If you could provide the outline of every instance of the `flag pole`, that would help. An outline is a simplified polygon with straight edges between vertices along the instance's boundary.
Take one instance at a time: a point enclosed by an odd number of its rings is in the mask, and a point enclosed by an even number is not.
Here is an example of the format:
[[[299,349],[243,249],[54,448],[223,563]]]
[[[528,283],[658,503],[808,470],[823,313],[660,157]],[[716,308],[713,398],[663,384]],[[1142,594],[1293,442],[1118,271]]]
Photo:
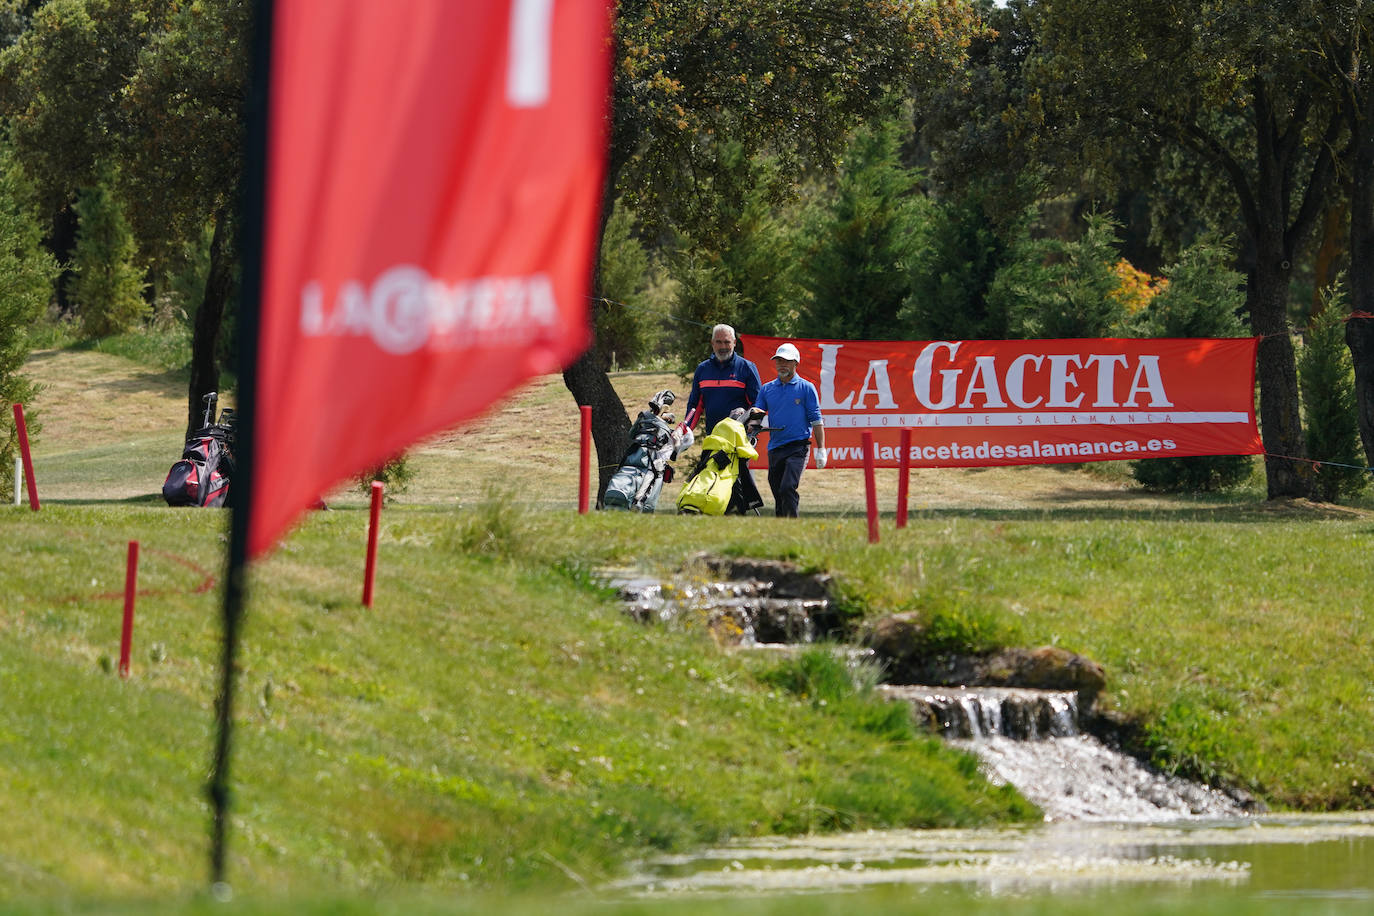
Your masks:
[[[268,111],[274,0],[254,0],[248,89],[245,101],[245,148],[241,184],[239,248],[241,259],[241,298],[238,319],[236,466],[231,488],[233,503],[229,549],[223,595],[223,634],[219,685],[215,705],[216,723],[214,751],[208,793],[212,806],[210,877],[214,896],[227,897],[226,868],[227,838],[231,794],[229,772],[231,758],[235,667],[244,605],[248,531],[253,467],[259,320],[262,286],[269,116]]]

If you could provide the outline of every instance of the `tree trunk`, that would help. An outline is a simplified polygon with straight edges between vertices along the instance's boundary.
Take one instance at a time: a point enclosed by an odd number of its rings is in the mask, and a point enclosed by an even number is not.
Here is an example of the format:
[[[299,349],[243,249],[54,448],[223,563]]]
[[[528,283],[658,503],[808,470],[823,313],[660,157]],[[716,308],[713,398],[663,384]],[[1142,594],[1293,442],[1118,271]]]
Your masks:
[[[1374,466],[1374,316],[1374,290],[1374,86],[1369,85],[1371,77],[1365,76],[1358,87],[1359,115],[1352,125],[1357,132],[1355,140],[1350,213],[1350,283],[1352,315],[1346,324],[1346,339],[1354,367],[1358,425],[1367,465]]]
[[[188,389],[188,416],[186,437],[190,437],[202,425],[204,409],[203,396],[218,389],[219,369],[216,358],[217,342],[233,280],[233,249],[227,215],[221,211],[215,215],[215,227],[210,247],[208,275],[202,302],[196,312],[193,330],[190,379]]]
[[[1286,313],[1287,293],[1291,265],[1271,246],[1262,245],[1248,285],[1248,305],[1253,332],[1261,337],[1257,355],[1257,373],[1260,395],[1260,425],[1266,456],[1265,463],[1268,498],[1311,497],[1313,492],[1311,466],[1304,461],[1306,450],[1300,416],[1296,364]]]
[[[592,409],[592,436],[597,455],[598,483],[596,494],[596,508],[602,507],[606,487],[629,447],[630,420],[621,400],[610,381],[607,371],[608,362],[595,336],[588,348],[563,374],[565,384],[579,406],[591,405]],[[593,299],[590,318],[594,336],[598,324],[597,317],[606,306],[601,301],[601,249],[614,202],[614,167],[608,171],[605,184],[594,253],[594,266],[591,283]]]

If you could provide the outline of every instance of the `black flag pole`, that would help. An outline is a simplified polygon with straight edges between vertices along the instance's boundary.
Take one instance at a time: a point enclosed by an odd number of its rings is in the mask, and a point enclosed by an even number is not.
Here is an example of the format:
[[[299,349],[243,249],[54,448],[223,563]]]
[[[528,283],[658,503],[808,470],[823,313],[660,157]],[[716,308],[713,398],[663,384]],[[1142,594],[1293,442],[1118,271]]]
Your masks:
[[[214,750],[208,792],[212,807],[210,874],[212,888],[218,895],[226,885],[227,832],[231,799],[230,774],[236,658],[245,600],[245,580],[255,438],[259,316],[262,287],[273,10],[274,0],[254,0],[248,90],[245,102],[246,116],[240,210],[241,298],[238,319],[236,466],[231,488],[233,502],[229,548],[223,594],[221,671],[215,706],[216,722]]]

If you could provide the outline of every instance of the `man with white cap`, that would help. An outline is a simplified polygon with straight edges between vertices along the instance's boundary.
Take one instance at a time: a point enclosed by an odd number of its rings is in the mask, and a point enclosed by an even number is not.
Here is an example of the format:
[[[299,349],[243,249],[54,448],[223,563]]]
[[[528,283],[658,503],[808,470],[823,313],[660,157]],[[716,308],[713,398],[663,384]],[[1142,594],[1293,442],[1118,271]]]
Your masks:
[[[784,343],[777,348],[772,358],[778,377],[762,386],[752,414],[766,413],[771,430],[768,445],[768,477],[775,503],[775,515],[779,517],[797,517],[799,506],[798,488],[813,436],[816,443],[816,468],[825,468],[827,457],[824,441],[824,428],[817,391],[813,384],[797,375],[800,353],[793,343]]]

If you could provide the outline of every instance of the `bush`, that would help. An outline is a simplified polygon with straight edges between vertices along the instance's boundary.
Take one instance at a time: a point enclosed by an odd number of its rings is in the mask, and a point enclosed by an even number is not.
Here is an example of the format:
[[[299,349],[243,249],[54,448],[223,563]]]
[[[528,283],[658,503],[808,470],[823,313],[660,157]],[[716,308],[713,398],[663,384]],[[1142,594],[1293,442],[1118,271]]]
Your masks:
[[[894,336],[897,316],[910,295],[910,268],[919,244],[915,231],[925,208],[924,199],[916,194],[917,174],[902,167],[898,160],[899,130],[891,126],[858,133],[832,193],[810,213],[806,230],[806,249],[798,274],[807,295],[797,330],[802,337],[882,339]]]
[[[1229,255],[1224,245],[1215,239],[1193,245],[1180,255],[1178,262],[1165,270],[1166,284],[1132,319],[1130,329],[1136,336],[1170,338],[1242,337],[1248,332],[1238,315],[1245,303],[1243,276],[1226,266]],[[1132,477],[1147,489],[1159,492],[1209,492],[1233,488],[1249,478],[1253,463],[1252,456],[1200,456],[1196,457],[1149,459],[1131,462]]]
[[[405,492],[413,476],[413,470],[409,467],[407,457],[403,454],[379,467],[358,476],[355,480],[359,490],[366,494],[370,492],[372,482],[380,482],[384,484],[384,491],[388,496]]]
[[[1007,265],[998,272],[988,296],[989,313],[1007,315],[1007,334],[1018,339],[1098,338],[1118,333],[1127,316],[1125,304],[1117,294],[1121,282],[1117,273],[1116,224],[1105,216],[1088,216],[1085,233],[1078,240],[1024,239],[1012,246]]]
[[[1368,482],[1358,428],[1353,366],[1344,335],[1344,292],[1337,284],[1324,293],[1325,309],[1312,320],[1299,360],[1299,379],[1303,404],[1308,455],[1314,459],[1334,463],[1321,465],[1315,481],[1320,499],[1334,503],[1344,496],[1358,495]]]
[[[622,203],[617,203],[609,220],[603,237],[600,268],[600,294],[608,301],[596,314],[596,345],[612,369],[636,365],[646,353],[651,324],[650,318],[639,299],[645,285],[649,264],[649,258],[642,244],[633,236],[634,216]]]
[[[972,195],[961,200],[939,203],[930,210],[924,243],[915,254],[911,280],[911,294],[900,314],[902,329],[917,340],[1003,339],[1009,336],[1006,314],[992,306],[988,297],[994,279],[1008,257],[1008,247],[985,213],[982,196]]]
[[[118,202],[107,188],[102,185],[82,190],[75,207],[79,223],[71,268],[73,275],[68,284],[68,291],[81,320],[83,335],[90,337],[104,337],[129,331],[151,311],[143,296],[143,270],[135,265],[136,243]]]

